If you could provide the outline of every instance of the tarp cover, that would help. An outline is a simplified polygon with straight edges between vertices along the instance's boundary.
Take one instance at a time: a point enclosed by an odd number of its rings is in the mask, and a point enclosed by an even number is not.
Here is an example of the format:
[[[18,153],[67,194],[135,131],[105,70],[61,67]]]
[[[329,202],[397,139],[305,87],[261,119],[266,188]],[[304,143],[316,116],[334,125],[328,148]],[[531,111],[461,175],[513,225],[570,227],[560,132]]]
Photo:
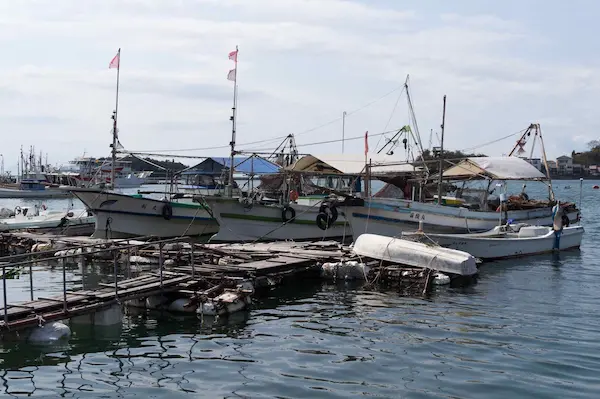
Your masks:
[[[474,157],[462,161],[456,165],[444,171],[443,178],[488,178],[496,180],[539,180],[547,178],[544,174],[525,160],[517,157]]]
[[[290,171],[301,172],[314,172],[328,174],[337,174],[360,175],[365,173],[365,157],[361,154],[338,154],[336,155],[308,155],[301,158],[286,169]],[[369,154],[366,161],[371,163],[371,175],[378,175],[399,173],[408,173],[421,170],[409,164],[400,164],[399,160],[393,157],[387,155]]]
[[[265,174],[278,173],[280,170],[280,166],[261,157],[256,155],[248,157],[234,157],[234,172],[246,174]],[[183,175],[200,174],[205,174],[220,175],[223,169],[229,168],[231,161],[230,157],[210,157],[195,166],[191,169],[182,173]]]

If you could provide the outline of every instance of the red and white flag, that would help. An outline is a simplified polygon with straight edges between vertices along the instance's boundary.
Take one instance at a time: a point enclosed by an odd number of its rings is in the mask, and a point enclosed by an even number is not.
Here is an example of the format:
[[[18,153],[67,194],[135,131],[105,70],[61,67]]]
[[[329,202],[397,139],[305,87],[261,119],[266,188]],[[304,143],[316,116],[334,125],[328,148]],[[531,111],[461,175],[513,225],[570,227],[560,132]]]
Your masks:
[[[238,62],[237,61],[238,50],[236,48],[236,50],[229,53],[229,60],[233,60],[234,62]]]
[[[365,140],[364,144],[365,156],[367,155],[369,151],[368,136],[368,131],[366,131],[364,140]]]
[[[115,68],[119,69],[120,59],[120,49],[115,56],[111,61],[109,64],[109,69]]]
[[[231,69],[233,70],[230,70],[227,76],[227,79],[231,81],[235,81],[236,79],[236,69]]]

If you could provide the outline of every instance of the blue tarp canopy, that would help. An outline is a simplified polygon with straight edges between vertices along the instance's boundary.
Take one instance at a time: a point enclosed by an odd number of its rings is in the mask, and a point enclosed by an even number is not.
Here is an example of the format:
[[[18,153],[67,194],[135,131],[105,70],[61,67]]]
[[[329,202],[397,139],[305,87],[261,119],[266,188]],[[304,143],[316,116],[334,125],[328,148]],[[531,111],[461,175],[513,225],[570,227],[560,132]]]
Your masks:
[[[234,157],[234,173],[247,174],[247,175],[254,174],[269,174],[278,173],[282,167],[257,155],[254,155],[249,157]],[[223,171],[223,169],[229,169],[231,159],[228,157],[209,157],[192,168],[182,173],[184,175],[206,174],[209,175],[220,175]]]

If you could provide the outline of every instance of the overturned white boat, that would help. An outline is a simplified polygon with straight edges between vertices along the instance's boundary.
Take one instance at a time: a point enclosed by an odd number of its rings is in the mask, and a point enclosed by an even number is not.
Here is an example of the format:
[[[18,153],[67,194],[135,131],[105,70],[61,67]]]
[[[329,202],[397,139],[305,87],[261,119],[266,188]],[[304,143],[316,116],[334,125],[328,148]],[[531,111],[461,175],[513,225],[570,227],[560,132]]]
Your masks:
[[[423,243],[397,238],[372,234],[361,234],[354,243],[353,250],[357,255],[414,267],[427,268],[447,273],[464,276],[469,276],[477,273],[476,259],[471,254],[461,251]]]
[[[483,260],[491,260],[547,253],[557,250],[566,250],[580,247],[584,231],[582,226],[565,227],[557,235],[552,227],[540,226],[532,226],[524,224],[511,224],[496,227],[486,232],[469,234],[438,234],[406,233],[402,237],[421,240],[425,242],[434,242],[446,248],[463,251]]]

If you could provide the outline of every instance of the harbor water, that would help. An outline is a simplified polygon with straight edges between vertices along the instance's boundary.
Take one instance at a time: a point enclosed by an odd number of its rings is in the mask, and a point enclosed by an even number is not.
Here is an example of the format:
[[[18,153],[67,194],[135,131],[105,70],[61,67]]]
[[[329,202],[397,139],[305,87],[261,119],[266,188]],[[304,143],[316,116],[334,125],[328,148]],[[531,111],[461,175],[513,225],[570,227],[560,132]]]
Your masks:
[[[260,397],[313,398],[381,397],[386,398],[595,398],[600,396],[600,322],[596,312],[600,304],[600,191],[591,189],[598,181],[584,181],[581,207],[586,231],[581,250],[489,263],[482,266],[477,283],[465,288],[437,287],[429,298],[404,298],[393,292],[372,291],[356,284],[310,281],[274,289],[268,296],[256,300],[251,310],[217,320],[155,312],[127,312],[121,326],[107,327],[74,326],[71,340],[55,345],[36,345],[20,342],[0,343],[0,393],[2,397],[143,398],[256,398]],[[89,287],[101,281],[111,281],[110,271],[98,266],[81,267],[71,265],[68,271],[69,288]],[[57,265],[35,265],[35,295],[61,292],[62,268]],[[8,301],[29,299],[29,279],[26,274],[8,282]],[[579,202],[580,181],[557,181],[554,186],[559,200]],[[63,205],[52,202],[53,209]],[[530,198],[536,195],[528,188]]]

